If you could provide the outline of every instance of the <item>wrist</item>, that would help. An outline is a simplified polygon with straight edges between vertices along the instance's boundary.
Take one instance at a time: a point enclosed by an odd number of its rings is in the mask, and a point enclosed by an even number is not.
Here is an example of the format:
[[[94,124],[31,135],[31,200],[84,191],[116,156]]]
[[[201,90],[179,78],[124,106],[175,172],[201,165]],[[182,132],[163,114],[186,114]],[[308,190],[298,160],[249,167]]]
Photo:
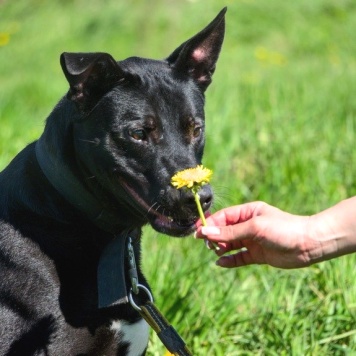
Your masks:
[[[314,215],[309,218],[308,226],[306,234],[306,239],[308,247],[308,253],[311,264],[327,260],[350,253],[356,252],[356,217],[355,210],[356,198],[352,198],[343,201],[333,207]]]
[[[320,262],[336,257],[336,255],[338,248],[337,242],[338,238],[332,231],[331,227],[326,219],[318,214],[310,216],[307,229],[306,236],[306,249],[308,252],[309,265],[314,264]]]

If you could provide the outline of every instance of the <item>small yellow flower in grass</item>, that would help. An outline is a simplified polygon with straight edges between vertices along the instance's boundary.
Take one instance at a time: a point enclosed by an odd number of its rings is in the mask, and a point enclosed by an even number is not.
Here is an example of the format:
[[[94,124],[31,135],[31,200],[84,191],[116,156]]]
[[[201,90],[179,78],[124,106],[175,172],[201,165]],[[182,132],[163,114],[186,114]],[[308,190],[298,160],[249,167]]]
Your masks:
[[[204,165],[198,165],[197,167],[184,170],[180,171],[174,175],[171,179],[171,184],[178,189],[184,188],[185,187],[191,190],[194,196],[194,197],[200,217],[204,226],[208,226],[201,206],[200,199],[198,192],[201,187],[209,182],[213,172],[209,169],[202,166]],[[210,242],[210,246],[213,244],[215,249],[219,249],[219,247]]]
[[[10,39],[10,35],[9,33],[1,32],[0,33],[0,48],[1,46],[5,46],[9,43]]]

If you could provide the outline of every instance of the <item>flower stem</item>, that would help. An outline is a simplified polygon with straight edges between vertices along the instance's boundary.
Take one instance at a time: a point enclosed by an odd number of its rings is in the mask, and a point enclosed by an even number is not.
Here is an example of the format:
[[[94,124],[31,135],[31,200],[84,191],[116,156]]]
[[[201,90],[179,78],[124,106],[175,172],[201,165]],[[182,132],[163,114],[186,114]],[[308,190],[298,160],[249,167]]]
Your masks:
[[[200,199],[199,195],[197,191],[193,191],[194,198],[197,206],[198,212],[203,224],[203,226],[207,226],[207,223],[201,206]]]
[[[198,194],[197,190],[193,189],[192,188],[192,193],[193,193],[196,204],[198,211],[200,217],[202,222],[203,226],[207,226],[207,223],[201,206],[199,194]],[[209,249],[218,250],[220,249],[218,245],[215,243],[211,241],[207,242],[208,240],[205,241],[211,246],[209,246],[207,245]]]

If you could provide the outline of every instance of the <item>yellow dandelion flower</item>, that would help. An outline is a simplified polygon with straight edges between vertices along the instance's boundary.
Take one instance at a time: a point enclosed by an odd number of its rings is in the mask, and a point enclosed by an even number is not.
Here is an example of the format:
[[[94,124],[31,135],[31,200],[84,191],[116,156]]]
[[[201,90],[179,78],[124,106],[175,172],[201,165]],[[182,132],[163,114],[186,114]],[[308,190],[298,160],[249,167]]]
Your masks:
[[[201,164],[196,167],[187,169],[180,171],[174,175],[171,179],[171,183],[175,188],[180,189],[185,187],[191,190],[194,196],[195,201],[199,215],[203,225],[206,227],[207,223],[201,206],[200,199],[198,192],[201,187],[205,184],[209,183],[213,172],[209,169],[202,166]],[[209,242],[210,248],[217,250],[220,249],[215,243]]]
[[[0,32],[0,48],[1,46],[5,46],[9,43],[10,39],[10,34],[8,33]]]
[[[202,166],[203,165],[198,165],[197,167],[184,170],[177,173],[171,178],[172,185],[178,189],[185,187],[189,189],[196,189],[209,182],[213,172],[209,169]]]
[[[257,47],[254,54],[256,59],[266,64],[273,65],[282,66],[286,64],[287,62],[287,58],[282,54],[278,52],[269,50],[263,47]]]

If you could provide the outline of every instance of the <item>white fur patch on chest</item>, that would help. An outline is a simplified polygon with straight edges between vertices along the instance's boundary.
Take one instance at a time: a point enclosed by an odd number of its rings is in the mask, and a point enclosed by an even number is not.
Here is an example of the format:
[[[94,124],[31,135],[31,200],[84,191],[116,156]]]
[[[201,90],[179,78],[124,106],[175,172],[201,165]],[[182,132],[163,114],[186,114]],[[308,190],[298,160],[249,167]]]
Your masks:
[[[138,322],[131,324],[123,320],[119,321],[114,321],[111,326],[111,330],[115,331],[116,334],[121,336],[121,341],[129,344],[129,350],[127,356],[136,356],[141,355],[146,348],[148,344],[149,336],[149,326],[145,320],[141,318]]]

